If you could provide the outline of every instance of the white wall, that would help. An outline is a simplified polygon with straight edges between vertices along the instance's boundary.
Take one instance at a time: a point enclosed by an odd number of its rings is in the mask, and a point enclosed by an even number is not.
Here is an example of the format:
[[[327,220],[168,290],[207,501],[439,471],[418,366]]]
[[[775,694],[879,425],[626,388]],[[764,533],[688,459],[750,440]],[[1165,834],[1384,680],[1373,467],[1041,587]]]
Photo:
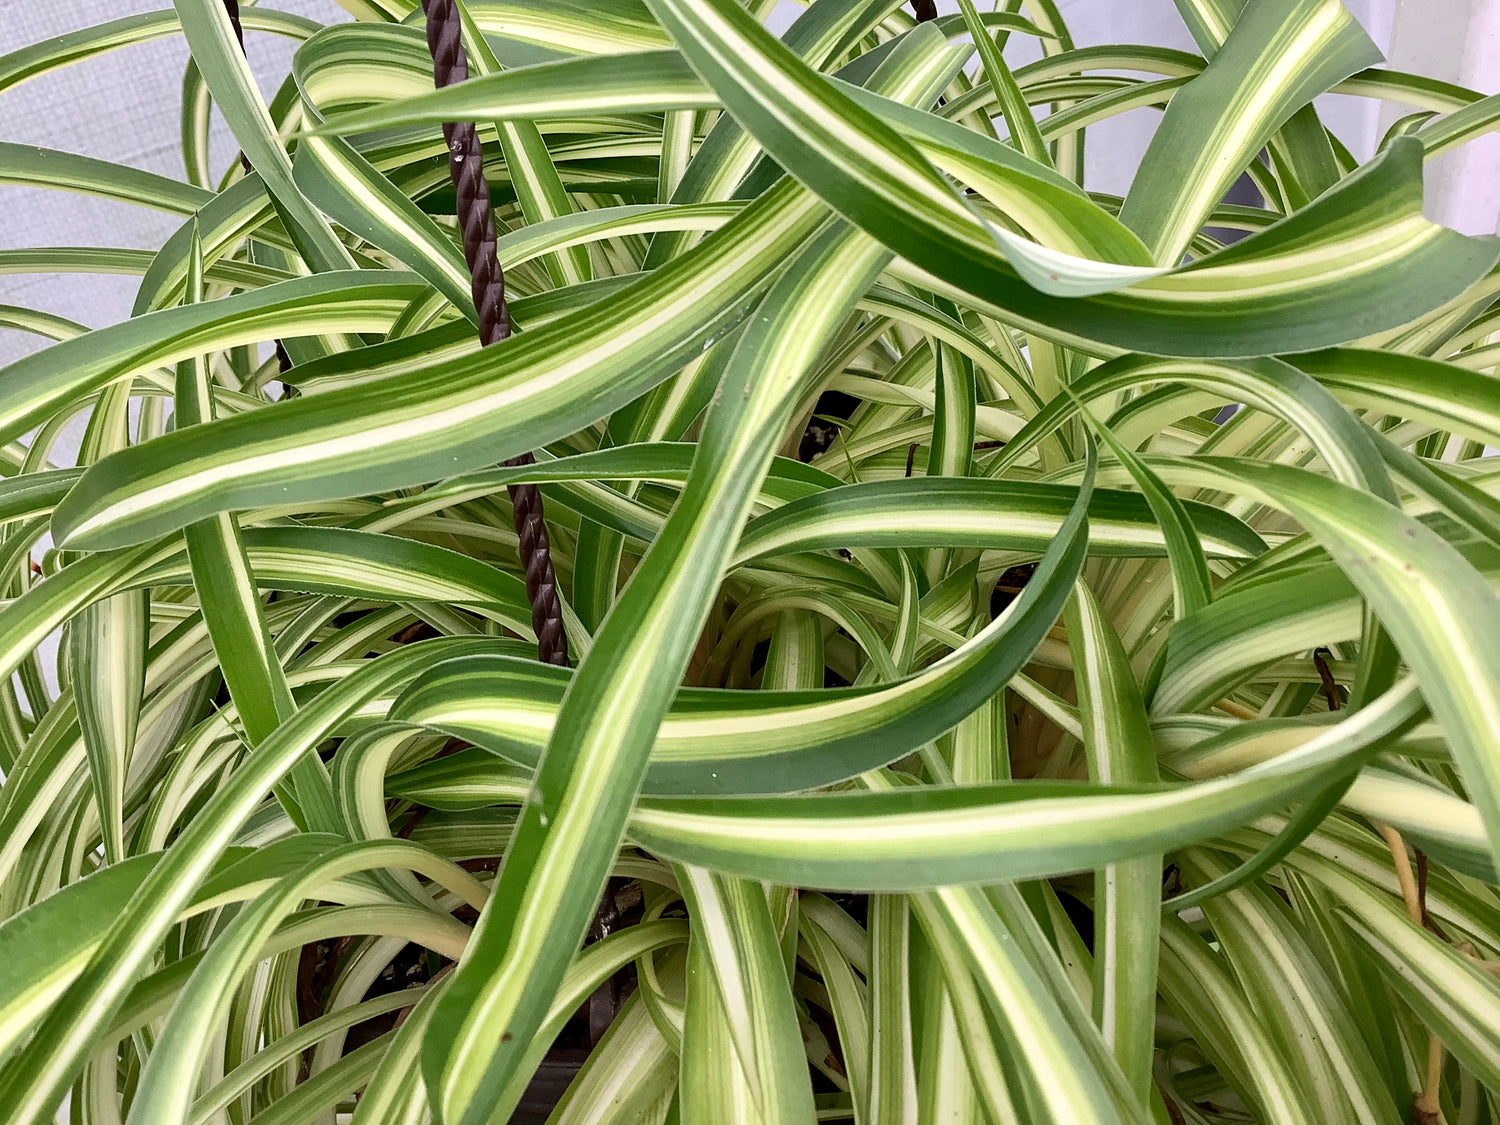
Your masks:
[[[1385,0],[1392,10],[1388,39],[1376,41],[1386,50],[1389,66],[1461,84],[1490,95],[1500,89],[1500,0]],[[1500,206],[1500,135],[1490,134],[1428,163],[1426,212],[1434,218],[1469,234],[1496,233]],[[1411,108],[1387,105],[1380,114],[1381,131]]]
[[[0,139],[91,155],[182,180],[185,176],[180,149],[180,89],[188,53],[182,37],[176,36],[116,51],[32,80],[0,93]],[[80,245],[155,249],[180,225],[181,219],[139,207],[55,191],[0,186],[0,247]],[[86,275],[0,275],[0,302],[40,309],[95,327],[125,318],[129,312],[139,280],[133,277]],[[0,0],[0,53],[112,19],[171,7],[171,0]],[[294,42],[277,35],[248,33],[246,48],[268,99],[289,69]],[[347,18],[331,0],[275,0],[274,6],[326,22]],[[44,345],[37,338],[0,330],[0,363]],[[221,123],[215,131],[211,168],[224,169],[237,150]]]

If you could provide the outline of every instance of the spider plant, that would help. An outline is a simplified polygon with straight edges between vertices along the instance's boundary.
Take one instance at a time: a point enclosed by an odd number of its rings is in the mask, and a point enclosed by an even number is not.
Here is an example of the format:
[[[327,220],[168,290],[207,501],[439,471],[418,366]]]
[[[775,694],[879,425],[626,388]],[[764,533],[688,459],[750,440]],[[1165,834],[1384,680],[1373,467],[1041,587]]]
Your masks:
[[[332,26],[247,6],[243,29],[300,40],[290,75],[263,102],[219,0],[177,2],[0,57],[0,87],[165,34],[187,38],[181,181],[72,154],[0,145],[0,178],[155,208],[182,221],[158,252],[87,246],[0,251],[0,270],[139,274],[134,316],[95,332],[16,308],[5,322],[58,341],[0,370],[0,1114],[5,1121],[212,1125],[754,1122],[1369,1125],[1500,1121],[1500,470],[1484,451],[1500,443],[1500,250],[1423,218],[1422,163],[1493,127],[1500,99],[1388,68],[1338,0],[1176,0],[1199,50],[1075,45],[1052,0],[919,19],[895,0],[815,0],[773,34],[771,0],[499,0],[456,4],[471,76],[438,91],[416,0],[340,0],[355,21]],[[516,334],[481,350],[440,125],[477,122]],[[539,662],[507,486],[542,492],[572,667]],[[1090,192],[1081,172],[1089,127],[1143,105],[1162,112],[1125,197]],[[1414,106],[1363,164],[1322,124],[1313,100],[1328,91]],[[246,160],[213,168],[206,138],[217,105]],[[1220,202],[1248,174],[1262,205]],[[1007,47],[1036,41],[1041,59],[1012,67]],[[58,444],[75,421],[86,428],[76,459]]]

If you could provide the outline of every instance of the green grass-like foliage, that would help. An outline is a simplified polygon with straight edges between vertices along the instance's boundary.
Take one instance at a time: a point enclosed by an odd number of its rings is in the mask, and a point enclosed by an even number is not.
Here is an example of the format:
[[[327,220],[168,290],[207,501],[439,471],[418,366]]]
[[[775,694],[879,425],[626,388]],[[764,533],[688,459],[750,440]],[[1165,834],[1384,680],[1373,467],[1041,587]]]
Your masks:
[[[767,0],[510,0],[464,6],[472,78],[438,94],[413,0],[340,0],[356,20],[334,27],[247,7],[244,28],[300,40],[291,75],[264,104],[218,0],[177,0],[176,10],[126,18],[0,57],[0,88],[152,37],[186,36],[182,181],[30,146],[0,146],[0,179],[137,203],[182,221],[159,252],[83,247],[0,251],[0,272],[129,272],[142,278],[134,316],[97,332],[10,307],[2,323],[57,341],[0,372],[0,1120],[88,1125],[483,1125],[506,1122],[986,1125],[1387,1125],[1500,1120],[1500,604],[1500,380],[1498,247],[1422,217],[1422,162],[1490,129],[1500,101],[1389,69],[1338,0],[1177,0],[1200,50],[1075,46],[1051,0],[916,20],[896,1],[816,0],[776,36]],[[517,334],[479,350],[439,122],[479,123]],[[542,486],[575,668],[537,663],[506,485]],[[1081,178],[1088,127],[1140,106],[1161,114],[1126,197],[1090,194]],[[1321,123],[1312,99],[1326,91],[1416,105],[1363,165]],[[209,105],[218,106],[255,171],[209,165]],[[58,451],[68,423],[87,419],[76,466]],[[1247,173],[1265,206],[1220,203]],[[1005,54],[1025,37],[1044,57],[1013,69]],[[540,1065],[563,1095],[526,1088]]]

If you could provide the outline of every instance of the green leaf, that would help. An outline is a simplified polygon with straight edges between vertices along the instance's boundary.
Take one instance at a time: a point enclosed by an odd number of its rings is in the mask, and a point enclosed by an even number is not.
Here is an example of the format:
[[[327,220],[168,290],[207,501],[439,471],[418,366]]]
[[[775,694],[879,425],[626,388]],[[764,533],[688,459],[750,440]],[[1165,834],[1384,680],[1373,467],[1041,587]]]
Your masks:
[[[835,209],[912,263],[920,276],[956,296],[981,302],[1002,317],[1057,340],[1170,354],[1222,355],[1310,349],[1320,334],[1351,339],[1350,314],[1382,320],[1388,307],[1396,324],[1437,306],[1394,308],[1412,295],[1389,284],[1409,270],[1439,272],[1427,248],[1444,243],[1441,274],[1453,279],[1457,253],[1471,255],[1464,282],[1478,278],[1494,262],[1494,247],[1443,232],[1420,219],[1419,153],[1407,146],[1393,144],[1384,163],[1373,164],[1272,233],[1247,240],[1209,262],[1150,281],[1151,270],[1111,268],[1046,252],[985,222],[906,141],[867,111],[817,76],[727,0],[691,7],[682,0],[658,0],[654,7],[680,48],[734,115],[790,173],[818,189]],[[1213,292],[1212,324],[1188,311]],[[1320,253],[1291,262],[1290,249],[1321,242]],[[1306,305],[1319,290],[1342,306],[1335,323],[1332,304]],[[1391,208],[1403,180],[1403,221],[1395,222]],[[1050,293],[1101,295],[1061,303]],[[1380,196],[1378,214],[1368,212],[1365,191]],[[1246,267],[1258,257],[1252,284]],[[1379,281],[1380,297],[1367,287]]]
[[[765,891],[758,883],[728,878],[693,867],[677,867],[676,872],[689,909],[693,930],[683,1048],[697,1054],[692,1038],[700,1021],[722,1021],[723,1028],[704,1027],[710,1041],[727,1038],[733,1061],[721,1055],[708,1074],[697,1073],[684,1063],[683,1090],[705,1110],[732,1092],[732,1075],[746,1086],[752,1112],[765,1122],[813,1122],[816,1118],[805,1056],[774,922],[769,911]],[[696,1090],[715,1077],[731,1088]],[[714,990],[706,1011],[699,1011],[703,989]]]
[[[1145,1118],[1117,1104],[1110,1091],[1110,1079],[1086,1064],[1084,1053],[1056,1001],[984,894],[973,887],[947,887],[912,900],[927,933],[936,942],[957,947],[973,975],[990,1021],[1001,1029],[1001,1039],[1012,1058],[1023,1060],[1025,1080],[1024,1099],[1031,1120],[1042,1122],[1142,1122]]]
[[[870,964],[867,1008],[870,1038],[868,1111],[872,1120],[910,1120],[918,1108],[911,1005],[912,967],[910,956],[910,931],[911,915],[906,898],[899,895],[874,896],[869,903]]]
[[[177,34],[181,25],[173,11],[153,11],[131,15],[53,37],[11,52],[0,58],[0,92],[39,76],[111,51]],[[269,32],[304,41],[321,26],[315,22],[296,14],[273,9],[249,8],[240,15],[244,30]]]
[[[1490,838],[1492,855],[1500,842],[1500,804],[1488,779],[1500,768],[1500,748],[1494,743],[1500,717],[1500,654],[1483,638],[1500,625],[1500,604],[1487,583],[1457,551],[1428,529],[1377,498],[1316,475],[1282,466],[1244,464],[1231,472],[1246,487],[1285,509],[1317,534],[1347,576],[1367,599],[1416,675],[1435,717],[1442,724],[1457,761],[1468,776]],[[1167,702],[1158,694],[1154,707],[1163,709]]]
[[[631,837],[657,854],[754,878],[862,892],[917,890],[984,879],[1024,879],[1064,874],[1154,854],[1171,845],[1209,838],[1283,805],[1322,781],[1320,770],[1164,789],[1087,788],[1069,783],[1016,782],[950,790],[921,790],[891,794],[657,799],[641,805],[631,826]]]
[[[537,125],[528,121],[499,121],[496,125],[507,169],[527,223],[532,225],[573,213],[573,207]],[[547,260],[548,271],[555,285],[582,283],[592,278],[592,268],[587,249],[572,246],[567,253],[549,256]],[[471,66],[479,74],[496,73],[501,67],[482,35],[478,33],[466,8],[460,3],[455,5],[464,22],[465,39]]]
[[[1320,1120],[1398,1123],[1405,1116],[1391,1102],[1363,1040],[1353,1031],[1352,1014],[1340,994],[1338,981],[1331,978],[1306,941],[1286,905],[1266,888],[1244,887],[1208,901],[1203,907],[1225,952],[1227,961],[1258,1012],[1263,1012],[1270,1035],[1301,1086],[1304,1097]],[[1217,877],[1228,869],[1204,852],[1190,851],[1178,860],[1194,879]]]
[[[1078,46],[1056,0],[966,3],[935,19],[899,0],[815,0],[783,14],[774,0],[474,0],[449,6],[473,74],[439,92],[418,0],[347,0],[337,26],[244,7],[252,53],[269,32],[293,40],[290,73],[251,73],[217,0],[183,1],[0,55],[0,88],[186,30],[178,179],[86,156],[0,145],[0,182],[68,191],[87,213],[122,202],[178,216],[160,250],[70,246],[0,249],[0,273],[138,277],[129,319],[100,329],[13,303],[0,320],[42,349],[0,369],[0,1114],[20,1125],[113,1124],[488,1125],[530,1112],[537,1074],[556,1082],[551,1125],[851,1120],[857,1125],[1136,1125],[1404,1121],[1417,1091],[1449,1121],[1480,1125],[1500,1076],[1496,991],[1500,582],[1498,241],[1465,238],[1422,217],[1425,162],[1494,127],[1494,98],[1434,78],[1365,66],[1370,43],[1337,0],[1174,0],[1201,54],[1148,45]],[[473,120],[482,142],[515,337],[479,347],[440,123]],[[508,487],[540,487],[577,670],[537,664]],[[1084,150],[1137,108],[1162,115],[1127,198],[1086,190]],[[1408,106],[1364,163],[1318,117],[1324,92]],[[1422,923],[1409,920],[1405,864],[1372,824],[1416,848]],[[257,171],[210,150],[215,103]],[[1012,35],[1035,37],[1041,57],[1012,67]],[[1221,202],[1247,174],[1265,205]]]
[[[1174,265],[1212,208],[1273,133],[1312,98],[1382,57],[1354,18],[1339,0],[1258,0],[1244,6],[1204,72],[1174,97],[1142,161],[1120,213],[1122,221],[1142,236],[1160,264]]]
[[[47,419],[73,396],[89,393],[119,379],[207,351],[260,341],[280,331],[287,335],[312,335],[327,331],[384,331],[418,290],[417,278],[390,271],[356,271],[292,279],[214,301],[154,312],[69,340],[18,360],[0,370],[0,435],[8,441]],[[119,451],[119,456],[150,448],[150,444]]]
[[[212,797],[146,877],[126,908],[117,913],[98,948],[56,1002],[33,1036],[0,1076],[0,1094],[23,1120],[47,1118],[91,1048],[94,1035],[121,1006],[133,982],[192,895],[269,788],[324,737],[329,728],[429,660],[444,642],[409,645],[369,664],[364,675],[348,677],[282,725]]]
[[[94,158],[35,146],[0,142],[0,184],[45,187],[129,203],[179,215],[188,215],[212,199],[212,193],[162,176]]]
[[[1270,1037],[1274,1027],[1262,1021],[1237,983],[1224,959],[1185,923],[1172,916],[1163,919],[1160,973],[1163,995],[1190,1028],[1196,1042],[1233,1088],[1271,1120],[1304,1123],[1320,1120],[1312,1112],[1305,1093],[1296,1083],[1285,1059]]]
[[[638,622],[663,619],[666,611],[696,619],[716,584],[732,543],[733,513],[743,513],[770,460],[774,420],[815,354],[806,349],[820,327],[840,320],[885,259],[867,240],[833,230],[807,249],[800,264],[765,299],[763,309],[735,350],[721,403],[682,498],[644,565],[613,610],[576,675],[587,687],[571,694],[556,729],[538,771],[535,800],[525,805],[506,871],[476,936],[477,949],[506,950],[497,970],[476,959],[458,972],[442,1006],[436,1035],[424,1052],[424,1073],[445,1118],[487,1120],[496,1087],[509,1078],[515,1039],[525,1039],[534,1025],[537,1002],[566,963],[558,958],[580,938],[612,851],[611,837],[618,839],[658,724],[670,698],[671,681],[660,671],[685,666],[692,639],[683,632],[643,631],[644,645],[632,645]],[[542,929],[511,946],[516,916],[534,917]],[[816,283],[822,286],[817,303],[808,299]]]
[[[80,483],[55,518],[55,533],[64,542],[93,549],[148,537],[213,513],[274,498],[279,502],[355,494],[432,479],[513,456],[568,432],[637,397],[736,324],[786,250],[821,225],[817,205],[791,184],[760,199],[692,253],[636,283],[614,300],[597,302],[557,321],[514,338],[520,341],[419,369],[387,384],[385,394],[374,402],[359,387],[278,404],[265,410],[177,433],[119,454],[109,468]],[[713,300],[685,300],[682,293],[700,288],[715,295]],[[362,328],[345,315],[338,326]]]
[[[970,0],[959,0],[964,21],[973,38],[982,62],[983,71],[1000,102],[1006,124],[1014,146],[1032,160],[1047,165],[1051,163],[1049,154],[1014,77],[990,34],[981,24],[979,15]]]
[[[1094,1015],[1138,1102],[1145,1107],[1149,1098],[1154,1040],[1145,1030],[1152,1025],[1156,991],[1156,960],[1159,938],[1161,859],[1149,855],[1135,862],[1110,865],[1096,873],[1094,907]],[[1158,780],[1154,749],[1143,700],[1121,642],[1086,582],[1078,581],[1068,607],[1067,624],[1091,780],[1103,784],[1148,784]]]
[[[310,202],[345,228],[391,254],[429,282],[472,321],[474,315],[467,268],[458,247],[446,233],[353,148],[336,137],[308,137],[299,145],[293,168],[293,181]]]
[[[1072,486],[1021,482],[927,477],[847,485],[796,499],[748,524],[736,550],[735,563],[743,565],[768,556],[801,551],[847,547],[944,546],[1039,551],[1052,542],[1080,494]],[[1097,555],[1164,555],[1169,549],[1145,499],[1136,494],[1100,489],[1089,495],[1090,547]],[[1258,536],[1239,520],[1194,502],[1186,509],[1196,524],[1192,531],[1208,554],[1217,557],[1251,558],[1263,549]]]
[[[222,1019],[240,978],[250,972],[280,923],[321,886],[360,871],[398,865],[417,871],[461,896],[470,907],[481,908],[488,894],[478,882],[453,864],[406,840],[354,841],[328,850],[281,878],[271,890],[258,896],[252,905],[241,911],[193,972],[158,1039],[161,1049],[152,1052],[151,1061],[143,1071],[130,1114],[137,1121],[182,1118],[187,1114],[199,1074],[212,1041],[211,1028]],[[425,914],[437,932],[450,934],[462,950],[468,929],[447,916],[428,910]],[[310,1100],[317,1097],[306,1083],[293,1097]]]
[[[239,145],[263,179],[302,254],[315,272],[336,271],[352,267],[353,260],[324,219],[314,210],[293,182],[291,164],[261,97],[246,58],[235,37],[227,12],[222,5],[203,0],[175,0],[174,6],[193,55]]]
[[[1026,589],[1010,608],[966,645],[922,672],[892,684],[812,693],[677,692],[674,707],[653,726],[653,758],[642,783],[655,792],[742,793],[815,787],[860,774],[910,751],[935,738],[985,702],[1019,671],[1057,620],[1084,558],[1090,488],[1082,487]],[[560,697],[565,673],[514,662],[457,662],[433,669],[391,708],[394,721],[423,723],[486,747],[530,766],[546,734],[550,698]],[[563,723],[560,713],[550,739],[555,742]]]

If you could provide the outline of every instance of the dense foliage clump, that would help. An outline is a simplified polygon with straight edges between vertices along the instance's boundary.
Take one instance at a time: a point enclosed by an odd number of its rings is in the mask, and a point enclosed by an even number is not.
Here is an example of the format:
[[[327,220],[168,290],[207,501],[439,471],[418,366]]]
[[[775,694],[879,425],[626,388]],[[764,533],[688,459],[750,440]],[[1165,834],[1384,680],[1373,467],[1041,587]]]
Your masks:
[[[9,321],[63,338],[0,372],[0,1119],[97,1125],[490,1122],[1330,1123],[1489,1122],[1500,1091],[1500,605],[1500,514],[1497,247],[1422,217],[1422,163],[1491,128],[1497,100],[1389,69],[1338,0],[1178,0],[1200,51],[1075,46],[1051,0],[940,15],[887,0],[815,0],[775,35],[768,0],[341,0],[356,21],[329,27],[247,6],[242,28],[301,40],[287,81],[262,103],[221,0],[178,4],[0,56],[0,88],[153,36],[186,36],[183,181],[21,145],[0,146],[0,182],[37,183],[177,214],[181,229],[156,253],[91,246],[0,252],[0,270],[139,273],[134,316],[79,334],[17,309]],[[1143,105],[1162,114],[1124,199],[1089,192],[1081,171],[1088,127]],[[1312,99],[1327,91],[1418,106],[1363,164],[1321,122]],[[244,154],[225,170],[207,162],[210,100]],[[1025,38],[1043,57],[1012,69],[1004,51]],[[1221,202],[1247,176],[1259,205]]]

